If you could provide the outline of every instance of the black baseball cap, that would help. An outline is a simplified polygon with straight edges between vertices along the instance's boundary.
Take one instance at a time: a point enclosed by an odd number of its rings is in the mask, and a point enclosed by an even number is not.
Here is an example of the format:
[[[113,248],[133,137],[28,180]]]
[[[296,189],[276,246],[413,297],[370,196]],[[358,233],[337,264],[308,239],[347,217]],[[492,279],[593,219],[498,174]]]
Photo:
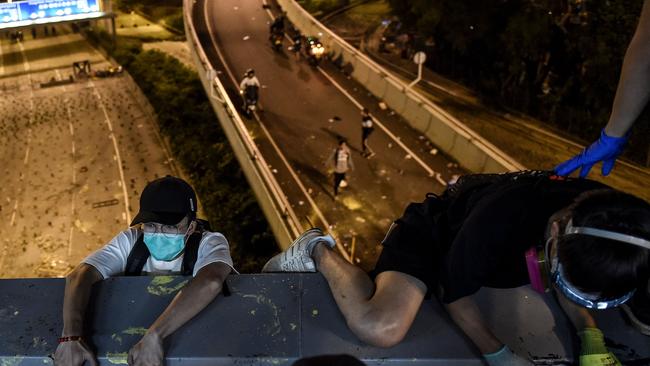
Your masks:
[[[155,180],[147,184],[140,197],[140,210],[131,223],[131,226],[142,223],[154,222],[169,225],[173,225],[179,223],[183,218],[189,214],[196,215],[197,207],[196,195],[192,187],[186,182],[179,178],[168,175]]]

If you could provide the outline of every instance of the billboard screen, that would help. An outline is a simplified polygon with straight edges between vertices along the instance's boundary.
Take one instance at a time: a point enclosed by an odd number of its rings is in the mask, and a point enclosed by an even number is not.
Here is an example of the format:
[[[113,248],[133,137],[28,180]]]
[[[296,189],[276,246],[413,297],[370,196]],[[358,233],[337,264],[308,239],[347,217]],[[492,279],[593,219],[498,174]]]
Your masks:
[[[0,3],[0,28],[6,28],[63,21],[90,18],[95,18],[104,15],[98,3],[101,0],[26,0],[7,3]]]

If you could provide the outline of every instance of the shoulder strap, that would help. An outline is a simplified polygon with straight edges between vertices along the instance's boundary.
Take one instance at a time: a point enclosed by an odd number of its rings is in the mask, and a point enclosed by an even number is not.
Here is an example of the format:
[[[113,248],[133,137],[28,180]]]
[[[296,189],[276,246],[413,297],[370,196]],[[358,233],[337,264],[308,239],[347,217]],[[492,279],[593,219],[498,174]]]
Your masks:
[[[204,231],[212,231],[210,224],[207,220],[200,219],[196,219],[197,227],[194,233],[190,237],[187,242],[184,254],[183,262],[181,271],[182,275],[189,276],[193,274],[194,267],[196,262],[198,258],[198,251],[203,235]]]
[[[198,251],[203,234],[203,230],[199,230],[201,231],[196,231],[191,235],[186,244],[181,271],[181,274],[185,276],[191,276],[193,273],[194,267],[198,257]]]
[[[127,276],[140,276],[143,268],[147,261],[150,255],[150,253],[147,247],[144,242],[142,233],[140,233],[127,259],[124,275]]]

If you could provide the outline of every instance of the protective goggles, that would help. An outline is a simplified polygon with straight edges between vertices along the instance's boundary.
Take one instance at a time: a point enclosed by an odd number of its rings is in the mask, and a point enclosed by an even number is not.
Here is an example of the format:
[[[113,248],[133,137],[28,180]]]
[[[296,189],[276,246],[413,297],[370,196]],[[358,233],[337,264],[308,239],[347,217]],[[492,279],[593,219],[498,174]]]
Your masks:
[[[628,301],[634,294],[636,290],[633,290],[620,297],[614,298],[604,298],[596,293],[587,293],[580,290],[575,286],[569,282],[562,266],[557,256],[552,257],[549,252],[550,246],[550,240],[546,242],[544,258],[533,258],[538,256],[529,251],[526,255],[532,287],[539,292],[544,292],[543,277],[539,270],[539,263],[536,267],[531,264],[533,260],[538,259],[538,262],[546,262],[546,266],[551,280],[563,295],[573,302],[590,309],[606,309],[616,307]],[[571,235],[585,235],[617,241],[641,247],[650,250],[650,241],[645,239],[625,234],[599,229],[587,227],[574,227],[571,220],[569,221],[562,236]]]

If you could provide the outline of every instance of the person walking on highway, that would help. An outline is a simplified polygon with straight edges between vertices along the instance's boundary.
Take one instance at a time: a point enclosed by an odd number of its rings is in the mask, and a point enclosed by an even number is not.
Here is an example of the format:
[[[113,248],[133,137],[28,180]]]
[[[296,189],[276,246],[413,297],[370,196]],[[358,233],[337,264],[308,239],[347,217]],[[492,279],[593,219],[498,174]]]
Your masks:
[[[362,137],[362,156],[366,158],[370,158],[375,155],[374,151],[369,147],[368,142],[369,137],[374,130],[373,123],[373,119],[369,112],[368,108],[363,108],[362,113],[362,118],[361,125],[362,129],[361,133]]]
[[[63,311],[63,330],[54,357],[54,364],[58,366],[80,366],[85,362],[97,366],[97,359],[84,339],[91,335],[83,334],[85,313],[93,284],[110,277],[122,275],[130,276],[166,274],[178,274],[194,276],[175,297],[167,308],[147,330],[144,336],[128,353],[128,363],[133,366],[162,365],[164,357],[163,340],[204,309],[220,293],[225,280],[233,269],[228,242],[222,234],[210,231],[208,222],[196,218],[197,204],[196,194],[190,185],[179,178],[167,176],[150,182],[145,188],[140,198],[140,210],[127,229],[116,236],[105,246],[87,257],[66,277]]]
[[[334,193],[334,197],[336,198],[338,194],[339,186],[344,182],[346,178],[346,173],[351,170],[354,170],[354,166],[352,161],[351,152],[345,140],[340,139],[338,143],[338,147],[334,151],[332,155],[329,160],[333,167],[334,171],[334,185],[333,189]]]
[[[383,249],[373,271],[369,274],[347,261],[332,249],[336,243],[319,229],[311,229],[299,237],[288,249],[269,260],[262,271],[269,272],[321,272],[327,281],[337,304],[351,330],[363,341],[373,346],[392,347],[405,337],[425,297],[434,294],[441,300],[452,319],[476,346],[488,364],[501,366],[532,365],[530,360],[514,353],[491,332],[472,296],[482,287],[512,288],[529,284],[540,292],[555,291],[560,305],[577,330],[581,343],[579,362],[581,366],[621,365],[605,345],[604,338],[589,310],[614,308],[629,300],[640,284],[648,280],[650,252],[650,204],[641,199],[586,179],[564,179],[549,172],[527,171],[503,174],[480,174],[463,176],[440,196],[429,194],[423,202],[409,204],[402,216],[391,225],[382,243]]]

